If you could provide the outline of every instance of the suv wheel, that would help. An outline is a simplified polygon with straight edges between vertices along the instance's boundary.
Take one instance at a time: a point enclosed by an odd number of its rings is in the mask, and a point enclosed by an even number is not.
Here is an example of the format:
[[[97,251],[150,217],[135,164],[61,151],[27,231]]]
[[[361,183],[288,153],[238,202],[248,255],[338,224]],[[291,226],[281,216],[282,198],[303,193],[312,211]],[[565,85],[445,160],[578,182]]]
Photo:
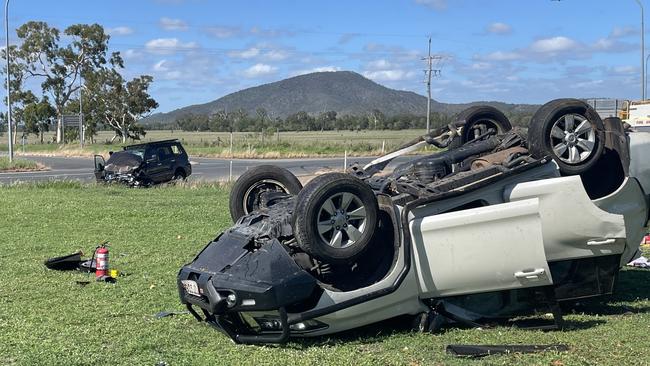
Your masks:
[[[328,173],[317,177],[310,181],[297,197],[297,204],[294,214],[294,235],[300,248],[317,259],[332,264],[347,264],[351,262],[364,252],[370,244],[378,222],[378,204],[373,191],[366,183],[357,178],[347,174],[339,173]]]
[[[529,150],[535,157],[540,158],[550,155],[555,161],[564,175],[575,175],[583,173],[592,167],[598,160],[602,154],[604,146],[604,128],[602,120],[596,111],[584,102],[576,99],[558,99],[545,104],[536,112],[531,120],[528,135]]]
[[[298,194],[302,188],[300,181],[288,170],[277,166],[269,165],[261,165],[250,169],[240,176],[235,183],[232,189],[230,197],[229,206],[231,216],[234,222],[243,216],[259,208],[260,202],[261,194],[267,192],[280,192],[290,194]]]

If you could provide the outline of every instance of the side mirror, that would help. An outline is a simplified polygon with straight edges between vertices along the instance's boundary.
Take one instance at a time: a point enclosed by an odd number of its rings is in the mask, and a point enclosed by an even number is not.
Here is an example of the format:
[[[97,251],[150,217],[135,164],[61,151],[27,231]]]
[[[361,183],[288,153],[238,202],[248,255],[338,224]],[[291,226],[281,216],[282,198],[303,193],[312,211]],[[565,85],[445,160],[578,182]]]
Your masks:
[[[113,151],[109,151],[109,155],[110,157],[113,153]]]

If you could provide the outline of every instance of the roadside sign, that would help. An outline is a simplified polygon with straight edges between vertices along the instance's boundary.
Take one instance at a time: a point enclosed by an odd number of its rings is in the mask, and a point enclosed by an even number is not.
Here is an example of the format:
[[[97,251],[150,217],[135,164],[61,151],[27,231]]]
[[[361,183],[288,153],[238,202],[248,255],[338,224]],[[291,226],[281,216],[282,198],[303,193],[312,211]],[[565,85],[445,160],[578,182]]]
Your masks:
[[[63,114],[62,119],[64,126],[79,127],[80,125],[80,115],[78,114],[71,114],[69,115],[64,115]]]

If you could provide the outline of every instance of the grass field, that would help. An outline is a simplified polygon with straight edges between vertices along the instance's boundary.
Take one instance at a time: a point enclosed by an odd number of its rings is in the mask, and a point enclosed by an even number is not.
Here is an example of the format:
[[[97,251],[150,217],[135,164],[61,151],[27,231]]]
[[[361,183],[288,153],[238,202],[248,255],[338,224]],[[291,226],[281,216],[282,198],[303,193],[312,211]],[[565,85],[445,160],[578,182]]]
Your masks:
[[[42,170],[46,168],[45,166],[37,162],[30,160],[25,159],[15,158],[10,162],[9,158],[4,156],[0,158],[0,171],[27,171]]]
[[[7,365],[310,365],[476,365],[481,361],[454,358],[443,353],[446,344],[569,344],[570,352],[526,355],[493,356],[483,359],[484,363],[514,365],[618,365],[650,363],[650,271],[630,269],[621,273],[618,294],[606,304],[589,306],[581,313],[567,315],[568,329],[564,331],[526,331],[503,327],[487,330],[451,328],[439,335],[410,333],[407,321],[395,321],[333,336],[309,340],[296,340],[283,347],[235,345],[223,335],[187,315],[155,319],[154,314],[166,310],[183,310],[178,298],[175,280],[178,269],[193,258],[202,247],[230,224],[227,204],[228,190],[217,186],[181,187],[172,186],[149,189],[131,189],[61,182],[31,185],[19,185],[0,188],[2,250],[0,254],[0,365]],[[92,278],[83,273],[49,271],[43,265],[44,259],[84,249],[89,256],[96,244],[105,240],[111,241],[111,265],[125,274],[114,284],[92,282],[83,287],[75,282]]]
[[[339,131],[283,132],[262,138],[262,135],[248,132],[238,132],[233,134],[233,148],[231,153],[230,146],[230,134],[218,132],[191,132],[164,130],[148,131],[142,141],[147,142],[173,138],[180,139],[190,155],[197,156],[247,158],[319,157],[343,156],[346,151],[351,156],[377,155],[394,148],[418,136],[424,134],[424,130],[378,131]],[[18,144],[15,149],[19,153],[27,153],[86,156],[96,154],[107,154],[109,150],[118,150],[122,144],[105,144],[113,135],[107,131],[102,131],[96,138],[96,143],[80,149],[78,143],[63,145],[63,146],[51,143],[41,145],[33,135],[28,138],[25,145]],[[1,144],[0,150],[7,150],[6,144]],[[51,135],[46,140],[51,141]]]

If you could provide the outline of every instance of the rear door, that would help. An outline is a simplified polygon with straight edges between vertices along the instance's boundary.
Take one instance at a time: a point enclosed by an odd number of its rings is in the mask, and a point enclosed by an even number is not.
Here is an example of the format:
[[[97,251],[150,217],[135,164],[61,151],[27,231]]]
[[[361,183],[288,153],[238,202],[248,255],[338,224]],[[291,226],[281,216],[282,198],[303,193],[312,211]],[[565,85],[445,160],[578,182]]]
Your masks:
[[[145,161],[146,163],[145,168],[145,172],[147,179],[157,183],[163,180],[162,174],[165,168],[160,160],[160,155],[157,147],[147,147],[145,154]]]
[[[99,155],[94,155],[94,174],[97,180],[99,181],[104,179],[105,175],[105,166],[106,164],[104,159],[103,156]]]
[[[543,235],[538,200],[534,198],[519,201],[432,215],[425,208],[413,210],[414,217],[409,222],[414,248],[414,259],[422,297],[438,297],[550,285],[552,281],[544,249]]]
[[[173,179],[176,163],[176,157],[172,151],[171,146],[159,146],[158,149],[158,154],[160,161],[161,166],[160,177],[161,181],[168,181]]]

